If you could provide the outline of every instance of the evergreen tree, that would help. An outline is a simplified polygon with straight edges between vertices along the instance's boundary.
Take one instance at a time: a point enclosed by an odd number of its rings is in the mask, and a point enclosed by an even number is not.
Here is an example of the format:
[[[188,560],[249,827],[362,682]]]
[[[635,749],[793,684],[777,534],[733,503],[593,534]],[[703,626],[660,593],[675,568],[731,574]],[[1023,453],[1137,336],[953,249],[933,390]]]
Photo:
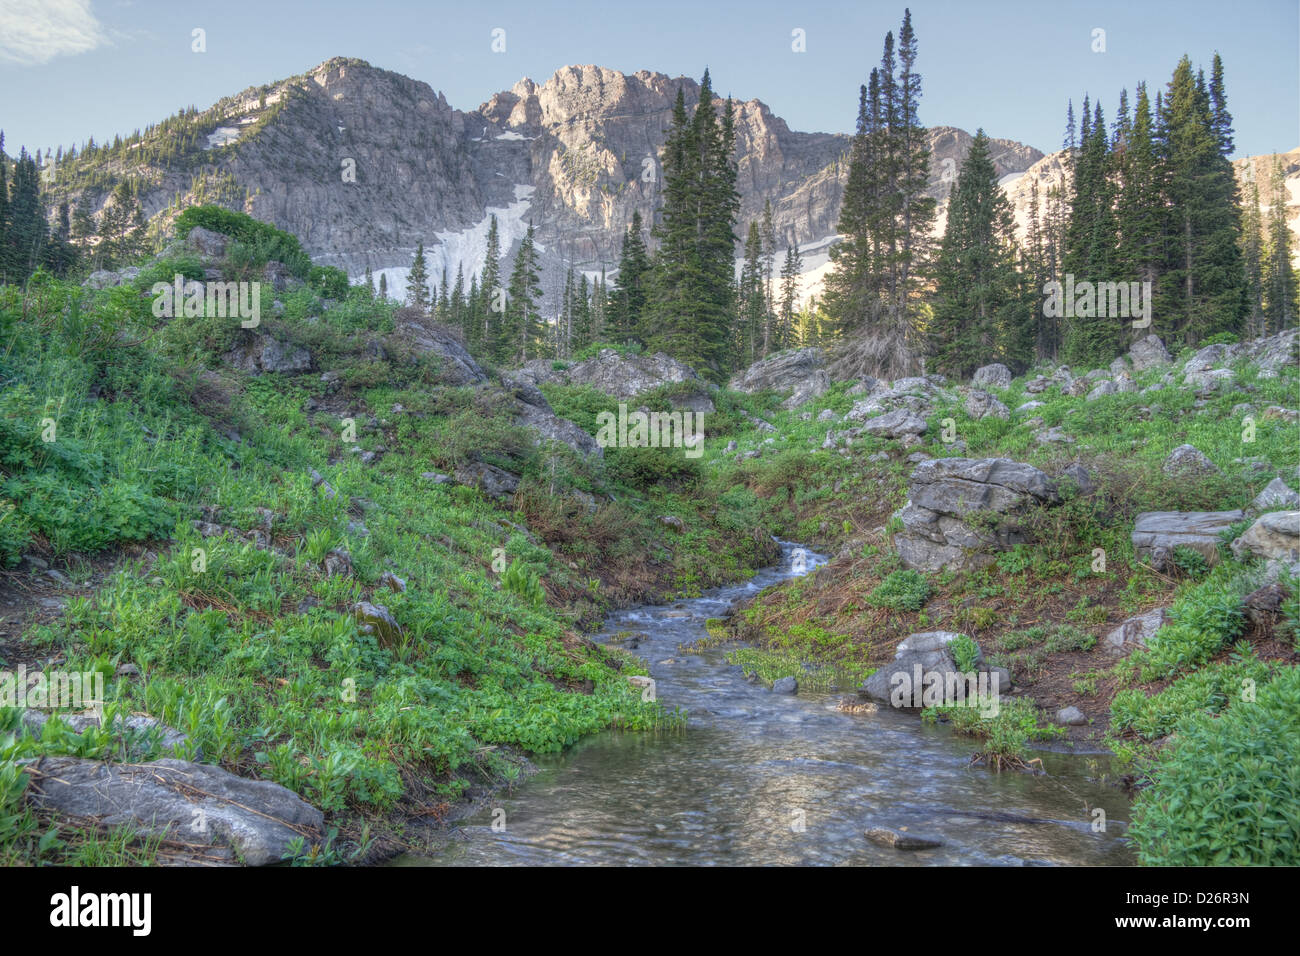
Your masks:
[[[1275,157],[1270,184],[1270,202],[1267,219],[1267,255],[1263,278],[1263,302],[1268,332],[1277,332],[1295,326],[1297,315],[1297,279],[1291,256],[1291,237],[1286,218],[1286,204],[1288,196],[1280,157]]]
[[[378,291],[381,301],[387,302],[388,296],[386,273],[381,272],[378,287]]]
[[[1220,66],[1218,103],[1213,105],[1202,74],[1193,79],[1190,61],[1185,55],[1176,67],[1163,101],[1162,128],[1162,159],[1167,170],[1164,193],[1165,207],[1170,211],[1167,261],[1156,309],[1165,337],[1191,344],[1220,332],[1239,332],[1243,326],[1248,310],[1245,273],[1237,240],[1240,230],[1240,214],[1235,176],[1223,150],[1230,141],[1230,120],[1223,98]]]
[[[776,313],[773,285],[773,279],[775,272],[775,260],[777,249],[777,238],[770,199],[765,199],[761,227],[763,274],[765,305],[768,316]]]
[[[700,100],[689,119],[680,88],[663,152],[664,179],[662,217],[655,231],[660,243],[652,268],[651,284],[654,291],[647,313],[647,348],[669,352],[714,379],[721,379],[729,368],[733,315],[734,225],[739,206],[734,161],[734,106],[728,98],[720,123],[714,106],[711,80],[707,69],[700,84]]]
[[[368,264],[365,271],[365,284],[368,291],[369,297],[373,299],[375,295],[375,285],[371,268]]]
[[[571,354],[579,352],[594,342],[592,324],[591,293],[586,273],[581,273],[575,289],[573,304],[573,331],[571,347]]]
[[[431,300],[428,285],[428,275],[422,240],[417,244],[417,250],[407,277],[408,286],[406,300],[406,305],[417,310],[422,316],[429,313]]]
[[[492,356],[499,354],[503,344],[503,333],[505,298],[505,291],[502,285],[500,266],[500,241],[497,218],[493,214],[490,219],[482,281],[480,285],[482,330],[478,340],[487,355]]]
[[[6,235],[8,248],[6,271],[8,279],[23,281],[34,271],[41,261],[48,236],[48,225],[45,214],[44,200],[39,188],[39,173],[34,158],[21,149],[19,157],[14,164],[10,189]]]
[[[1116,256],[1115,270],[1117,281],[1150,282],[1155,289],[1163,259],[1167,211],[1164,205],[1163,171],[1157,152],[1149,100],[1145,84],[1139,84],[1133,120],[1123,151],[1118,155],[1118,213],[1119,245]],[[1132,330],[1131,322],[1124,337],[1143,336],[1150,333],[1148,329]]]
[[[1249,180],[1249,188],[1246,192],[1242,218],[1241,250],[1246,279],[1248,306],[1246,329],[1251,338],[1266,334],[1268,327],[1264,305],[1264,263],[1265,257],[1263,227],[1260,212],[1260,199],[1258,185],[1252,174]],[[1253,174],[1253,167],[1248,168]]]
[[[511,361],[517,365],[543,355],[546,350],[545,331],[538,300],[541,294],[533,227],[531,221],[516,257],[509,284],[505,326],[511,338],[499,355],[498,361]]]
[[[638,211],[634,211],[630,225],[623,241],[616,286],[610,306],[611,337],[619,342],[635,340],[644,342],[647,330],[642,327],[649,280],[650,262],[642,234],[642,221]]]
[[[768,318],[763,276],[761,231],[757,219],[750,222],[744,249],[744,257],[737,290],[737,300],[740,305],[739,337],[736,345],[741,365],[746,366],[765,356],[770,349],[771,324]]]
[[[948,218],[935,271],[936,294],[929,331],[929,350],[934,359],[933,368],[946,375],[965,378],[980,366],[996,360],[1021,369],[1032,359],[1033,326],[1031,309],[1018,271],[1012,206],[1001,189],[989,149],[989,139],[979,129],[963,164],[950,200]]]
[[[802,260],[797,244],[791,235],[787,249],[780,275],[780,320],[778,326],[779,332],[777,348],[785,348],[800,345],[799,331],[796,325],[796,302],[799,290],[799,282],[802,269]]]
[[[465,306],[464,298],[465,294],[463,275],[463,264],[458,262],[458,267],[455,282],[450,296],[449,317],[450,323],[468,337],[468,329],[466,325]]]

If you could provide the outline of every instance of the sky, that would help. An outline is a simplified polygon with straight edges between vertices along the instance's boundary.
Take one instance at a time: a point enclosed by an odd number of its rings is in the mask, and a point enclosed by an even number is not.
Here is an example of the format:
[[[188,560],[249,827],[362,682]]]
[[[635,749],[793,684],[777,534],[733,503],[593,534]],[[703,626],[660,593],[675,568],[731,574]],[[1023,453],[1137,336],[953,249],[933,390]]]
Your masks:
[[[7,152],[113,139],[192,105],[202,108],[243,89],[298,74],[334,56],[357,57],[426,82],[458,109],[471,110],[527,75],[541,84],[560,66],[589,63],[629,72],[644,69],[698,78],[707,65],[719,94],[762,99],[796,131],[852,132],[859,88],[879,60],[884,34],[901,23],[903,3],[633,0],[497,2],[222,0],[216,3],[157,0],[0,0],[0,124]],[[1100,98],[1109,122],[1122,89],[1145,79],[1151,89],[1164,86],[1181,54],[1207,69],[1216,50],[1224,59],[1228,102],[1236,130],[1236,156],[1288,150],[1300,145],[1300,0],[1130,0],[1126,2],[919,0],[911,4],[923,84],[920,118],[927,126],[950,125],[1023,142],[1049,152],[1060,147],[1067,99]],[[195,52],[195,30],[202,30],[205,51]]]

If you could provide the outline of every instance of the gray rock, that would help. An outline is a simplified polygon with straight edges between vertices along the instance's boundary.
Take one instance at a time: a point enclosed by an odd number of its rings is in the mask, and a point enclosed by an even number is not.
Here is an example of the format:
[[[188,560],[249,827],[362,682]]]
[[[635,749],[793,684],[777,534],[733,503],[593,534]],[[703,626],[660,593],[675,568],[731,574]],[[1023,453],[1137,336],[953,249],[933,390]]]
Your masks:
[[[1216,512],[1150,512],[1137,515],[1131,538],[1135,554],[1140,561],[1144,560],[1157,570],[1163,570],[1169,566],[1176,547],[1188,547],[1202,555],[1210,566],[1218,563],[1220,534],[1234,523],[1242,520],[1244,513],[1239,510]]]
[[[982,390],[974,389],[968,395],[964,404],[965,410],[970,417],[977,420],[990,416],[1007,420],[1011,416],[1006,405],[987,392]]]
[[[959,569],[980,567],[992,562],[995,554],[1025,540],[1018,519],[1034,507],[1059,504],[1061,500],[1056,484],[1037,468],[1005,459],[940,458],[920,463],[910,476],[909,499],[900,514],[904,528],[895,537],[895,544],[905,567],[933,571],[946,567]],[[991,528],[980,521],[978,528],[964,520],[974,512],[993,513],[998,518]]]
[[[1290,564],[1300,561],[1300,510],[1269,512],[1260,516],[1243,534],[1231,543],[1232,552],[1240,561],[1254,556]]]
[[[513,495],[518,488],[520,480],[519,476],[492,465],[481,462],[470,462],[456,469],[455,474],[456,479],[460,484],[477,488],[489,497],[503,501]]]
[[[421,472],[420,478],[430,481],[434,484],[445,484],[453,481],[452,476],[437,472]]]
[[[83,283],[83,287],[95,290],[101,290],[119,285],[121,281],[120,275],[116,272],[108,270],[98,270],[91,273]]]
[[[1260,511],[1271,508],[1300,509],[1300,494],[1293,490],[1280,478],[1274,478],[1260,493],[1253,501],[1253,507]]]
[[[972,378],[972,386],[984,388],[990,387],[1005,388],[1010,386],[1012,379],[1011,371],[1005,366],[998,362],[978,368]]]
[[[788,676],[777,679],[772,686],[772,692],[780,694],[793,695],[798,693],[798,683],[796,678],[792,676]]]
[[[267,372],[276,373],[296,374],[309,371],[312,366],[312,358],[309,352],[303,347],[279,341],[266,334],[243,331],[237,344],[225,356],[226,362],[236,369],[255,375]]]
[[[1130,348],[1129,354],[1134,371],[1138,372],[1172,362],[1171,356],[1158,336],[1151,334],[1134,343]]]
[[[1057,722],[1061,724],[1074,726],[1087,724],[1088,720],[1086,716],[1076,706],[1069,706],[1058,710],[1056,717]]]
[[[229,241],[228,237],[202,227],[193,227],[184,240],[185,247],[201,256],[213,259],[219,259],[225,256]]]
[[[352,605],[351,612],[360,625],[363,632],[374,634],[381,645],[391,645],[402,638],[402,629],[387,607],[366,601],[362,601]]]
[[[454,386],[474,385],[486,381],[487,376],[466,348],[458,333],[413,309],[399,309],[394,315],[394,325],[395,335],[416,353],[435,355],[438,361],[438,378],[444,384]]]
[[[1166,459],[1162,466],[1162,470],[1166,475],[1188,477],[1216,475],[1221,474],[1220,469],[1193,445],[1184,444],[1175,448]]]
[[[693,369],[663,353],[621,356],[615,349],[603,349],[594,357],[562,369],[553,368],[554,363],[548,359],[530,360],[514,374],[529,378],[536,382],[575,385],[586,385],[617,398],[631,398],[664,385],[690,381],[705,385]]]
[[[733,376],[728,385],[735,390],[751,393],[767,390],[792,392],[782,407],[793,409],[823,394],[830,386],[830,377],[825,368],[824,355],[819,348],[807,348],[778,353],[757,362],[744,371]]]
[[[1040,444],[1073,444],[1076,440],[1064,431],[1063,426],[1054,426],[1047,429],[1043,429],[1034,433],[1035,440]]]
[[[1071,484],[1079,497],[1085,497],[1093,493],[1097,486],[1087,469],[1075,462],[1062,470],[1058,480]]]
[[[342,576],[351,575],[354,570],[350,553],[344,548],[338,547],[327,553],[322,563],[326,574],[330,576]]]
[[[1046,403],[1035,400],[1026,402],[1016,408],[1015,411],[1018,414],[1031,411],[1040,408],[1045,407]]]
[[[319,842],[324,814],[275,782],[244,779],[216,766],[166,758],[142,764],[110,764],[74,757],[43,757],[28,765],[31,776],[26,798],[35,806],[80,819],[92,819],[105,826],[131,826],[141,834],[160,835],[189,844],[232,848],[247,865],[258,866],[280,862],[298,837],[309,847]]]
[[[1111,381],[1101,381],[1087,394],[1086,401],[1093,401],[1105,396],[1116,394],[1118,389],[1115,383]]]
[[[712,414],[716,412],[716,405],[710,396],[701,390],[684,395],[675,395],[669,400],[673,411],[689,411],[700,415],[707,414]]]
[[[911,851],[935,848],[943,845],[943,841],[935,837],[916,834],[910,832],[884,827],[874,826],[869,828],[864,832],[867,839],[876,844],[902,851]]]
[[[925,419],[905,409],[898,409],[875,418],[865,421],[861,427],[862,431],[878,437],[899,438],[905,435],[922,435],[928,428]]]
[[[514,394],[518,401],[515,424],[536,431],[538,436],[537,443],[548,440],[561,442],[584,457],[603,457],[603,451],[594,437],[569,420],[557,416],[539,389],[524,379],[513,379],[508,376],[502,376],[506,383],[514,386]]]
[[[660,515],[657,520],[664,526],[677,533],[684,533],[686,529],[686,525],[682,518],[674,515]]]
[[[826,408],[819,413],[816,419],[819,422],[835,421],[838,420],[838,416],[831,408]]]
[[[1167,608],[1156,608],[1147,612],[1128,618],[1113,630],[1104,639],[1103,644],[1109,651],[1122,653],[1135,647],[1146,647],[1148,641],[1163,625],[1167,618]]]

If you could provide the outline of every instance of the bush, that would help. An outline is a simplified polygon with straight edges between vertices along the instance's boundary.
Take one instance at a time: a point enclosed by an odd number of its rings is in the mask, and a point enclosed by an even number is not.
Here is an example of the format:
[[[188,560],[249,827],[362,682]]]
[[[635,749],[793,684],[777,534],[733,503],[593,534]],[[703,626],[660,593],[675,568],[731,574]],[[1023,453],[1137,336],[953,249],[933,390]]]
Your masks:
[[[949,649],[957,669],[961,673],[974,672],[979,655],[979,648],[975,641],[967,635],[960,634],[949,643]]]
[[[898,611],[919,611],[930,597],[932,590],[927,580],[919,572],[909,569],[893,571],[866,599],[872,606],[889,608]]]
[[[676,448],[627,447],[605,449],[606,473],[611,479],[639,489],[648,489],[660,485],[677,486],[694,483],[699,477],[700,472],[698,459],[685,458],[684,449]]]
[[[334,266],[314,266],[310,268],[307,280],[312,289],[322,296],[328,298],[341,300],[347,296],[349,285],[347,274]]]
[[[1285,670],[1259,692],[1255,702],[1240,702],[1220,717],[1199,713],[1178,724],[1176,739],[1161,755],[1150,786],[1139,794],[1134,806],[1130,837],[1137,847],[1139,862],[1146,865],[1208,866],[1213,865],[1300,865],[1300,813],[1294,797],[1300,792],[1300,667]]]
[[[250,262],[259,259],[261,265],[272,260],[283,262],[295,276],[306,279],[311,269],[311,260],[302,249],[297,237],[242,213],[211,205],[187,207],[176,219],[176,234],[184,239],[197,226],[229,237],[244,246]]]

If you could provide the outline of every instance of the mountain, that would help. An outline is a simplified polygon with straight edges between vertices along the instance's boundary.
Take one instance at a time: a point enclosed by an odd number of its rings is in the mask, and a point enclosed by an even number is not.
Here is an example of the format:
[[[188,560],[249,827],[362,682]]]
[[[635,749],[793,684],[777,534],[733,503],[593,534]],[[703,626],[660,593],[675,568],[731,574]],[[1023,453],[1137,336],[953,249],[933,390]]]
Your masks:
[[[658,156],[679,86],[690,109],[699,100],[696,80],[646,71],[628,74],[595,66],[564,66],[542,85],[526,78],[465,113],[425,83],[353,59],[334,58],[301,75],[241,92],[203,110],[184,113],[124,141],[46,170],[56,197],[86,202],[98,212],[117,180],[138,179],[146,215],[165,221],[181,206],[201,200],[238,208],[298,235],[311,256],[353,274],[387,271],[391,292],[400,296],[417,240],[425,243],[433,280],[463,264],[467,278],[482,267],[489,215],[498,216],[505,254],[533,221],[549,290],[557,288],[568,265],[593,274],[616,267],[622,236],[635,209],[650,223],[663,182]],[[741,213],[739,234],[770,199],[780,243],[799,242],[810,279],[822,271],[839,214],[850,136],[793,131],[759,99],[735,103]],[[963,129],[932,128],[932,195],[944,200],[972,138]],[[1044,154],[1017,142],[995,139],[994,154],[1000,176],[1026,170]]]

